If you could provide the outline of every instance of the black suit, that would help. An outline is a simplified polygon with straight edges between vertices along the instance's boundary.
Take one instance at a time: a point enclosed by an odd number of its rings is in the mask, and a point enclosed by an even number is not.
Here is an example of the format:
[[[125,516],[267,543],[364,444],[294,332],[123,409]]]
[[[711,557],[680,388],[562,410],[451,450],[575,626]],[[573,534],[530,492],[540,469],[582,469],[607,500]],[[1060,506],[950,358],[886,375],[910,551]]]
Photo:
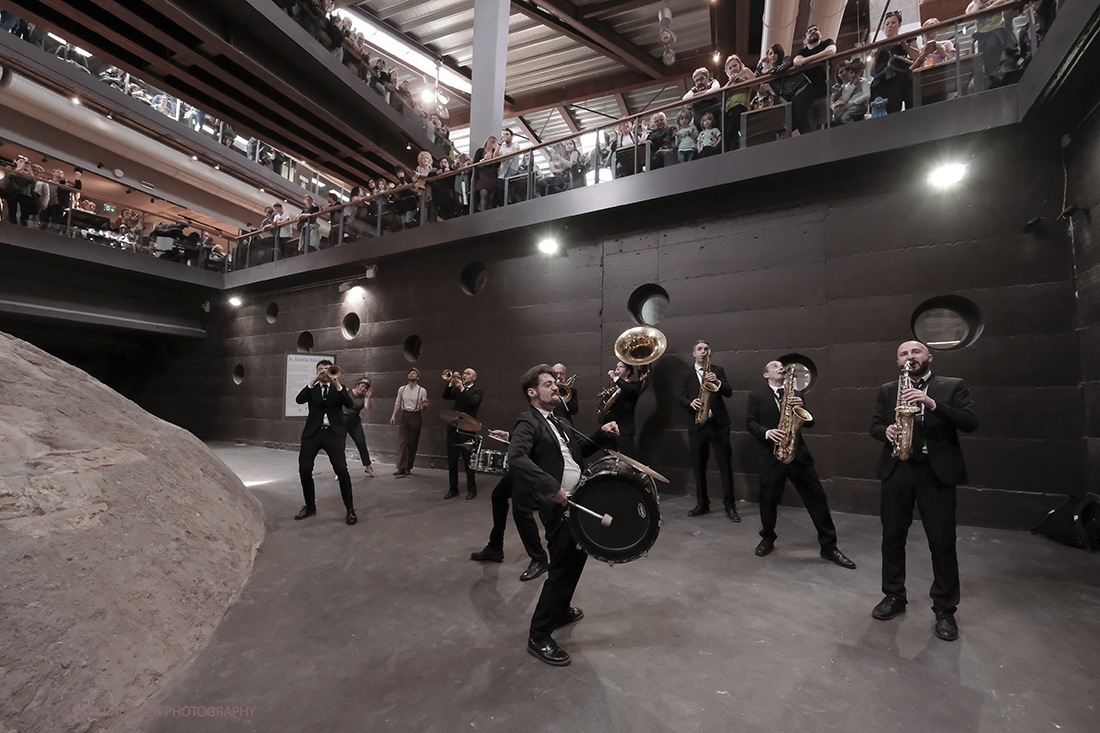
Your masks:
[[[568,403],[560,403],[553,409],[553,414],[567,421],[571,424],[574,415],[578,414],[579,408],[579,402],[576,388],[570,388],[571,397]]]
[[[955,612],[959,599],[959,579],[956,549],[956,484],[967,479],[957,431],[971,432],[979,427],[968,389],[963,380],[930,375],[925,392],[936,402],[936,410],[925,409],[914,420],[913,453],[907,461],[900,461],[892,456],[893,445],[886,440],[886,430],[895,420],[897,381],[892,381],[880,387],[871,428],[871,435],[884,443],[877,470],[882,486],[880,515],[883,527],[882,552],[883,556],[882,589],[886,596],[907,603],[905,584],[905,547],[908,530],[912,522],[914,503],[918,507],[928,539],[934,574],[931,596],[936,615]]]
[[[836,550],[836,532],[824,490],[816,473],[812,457],[800,432],[795,448],[794,459],[790,464],[781,463],[774,454],[774,443],[766,438],[767,431],[777,427],[780,421],[780,412],[776,394],[770,386],[749,394],[746,421],[747,430],[760,442],[757,461],[759,467],[761,531],[760,536],[774,542],[778,508],[788,477],[800,495],[817,531],[822,551]],[[803,424],[803,428],[812,426],[812,420]],[[802,397],[802,392],[796,392],[797,397]]]
[[[635,413],[636,405],[641,393],[641,385],[637,382],[626,381],[616,378],[615,383],[621,390],[619,395],[603,417],[603,422],[616,421],[620,433],[616,438],[617,450],[632,458],[637,458],[635,447]]]
[[[723,398],[732,396],[732,387],[727,378],[722,367],[711,365],[710,369],[719,381],[719,390],[711,394],[709,402],[711,417],[701,426],[694,422],[695,411],[691,404],[700,394],[701,384],[694,365],[682,375],[680,390],[680,404],[692,416],[688,430],[690,447],[697,488],[697,504],[702,507],[709,507],[706,479],[706,471],[710,450],[713,445],[721,478],[723,501],[726,509],[735,509],[732,479],[732,449],[730,443],[730,420]]]
[[[555,429],[536,407],[532,407],[518,416],[510,440],[508,455],[509,467],[519,490],[527,495],[528,499],[541,505],[541,515],[546,532],[548,548],[551,560],[545,583],[531,621],[530,636],[537,641],[548,639],[556,624],[567,617],[572,598],[587,558],[572,536],[563,506],[550,500],[562,489],[565,461]],[[584,457],[598,449],[598,445],[586,441],[582,443],[566,425],[562,429],[571,457],[581,467]],[[606,434],[601,431],[592,439],[598,443],[605,442]]]
[[[446,442],[450,492],[456,493],[458,489],[458,461],[461,456],[465,467],[467,488],[470,493],[476,493],[476,475],[471,464],[470,452],[459,447],[459,443],[471,441],[475,436],[469,433],[459,431],[456,427],[449,425],[446,432]],[[483,391],[472,385],[467,389],[448,384],[443,391],[443,399],[455,401],[454,409],[475,418],[483,398]]]
[[[315,507],[315,488],[312,474],[316,457],[319,451],[325,451],[338,478],[342,498],[347,511],[353,511],[352,486],[345,455],[345,432],[342,407],[354,407],[348,390],[330,385],[325,390],[320,383],[303,388],[296,398],[297,404],[308,404],[308,415],[302,435],[299,457],[299,469],[305,503],[309,507]]]

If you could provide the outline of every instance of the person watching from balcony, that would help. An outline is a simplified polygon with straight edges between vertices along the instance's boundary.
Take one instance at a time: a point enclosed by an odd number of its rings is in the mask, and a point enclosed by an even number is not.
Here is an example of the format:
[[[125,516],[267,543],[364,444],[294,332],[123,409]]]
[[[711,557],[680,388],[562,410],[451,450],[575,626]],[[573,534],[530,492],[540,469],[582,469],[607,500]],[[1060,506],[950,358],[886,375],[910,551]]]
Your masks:
[[[677,158],[679,163],[690,162],[696,158],[699,132],[694,123],[692,112],[686,108],[682,108],[677,115],[677,124],[675,131]]]
[[[498,174],[498,165],[483,165],[475,168],[473,189],[478,198],[477,211],[483,211],[494,206],[494,199]],[[473,159],[474,164],[499,157],[499,148],[497,138],[491,135],[486,140],[482,147],[478,148]]]
[[[703,129],[699,132],[697,157],[700,158],[716,155],[722,151],[721,138],[721,132],[716,126],[716,120],[713,113],[707,112],[702,119]]]
[[[942,42],[937,41],[935,32],[927,32],[922,38],[923,44],[910,67],[911,71],[923,67],[953,61],[957,55],[953,43],[949,40]],[[931,18],[922,24],[923,29],[936,25],[941,21],[935,18]]]
[[[62,169],[57,168],[52,171],[50,180],[48,184],[49,191],[46,205],[40,215],[40,219],[45,228],[55,232],[60,232],[62,224],[65,220],[65,211],[70,205],[71,195]]]
[[[651,171],[676,162],[675,149],[675,130],[667,124],[667,118],[664,112],[656,112],[650,119],[649,131],[646,136],[646,140],[651,143],[650,166]]]
[[[872,99],[882,98],[885,103],[884,109],[887,114],[901,111],[903,103],[911,104],[912,78],[910,72],[910,65],[918,53],[909,40],[899,41],[879,49],[875,55],[872,80],[870,86],[870,95]],[[902,21],[901,11],[890,11],[884,18],[880,35],[885,39],[897,39]]]
[[[768,80],[769,85],[776,94],[791,104],[792,122],[800,134],[807,134],[813,130],[811,115],[815,93],[814,88],[805,73],[793,73]],[[794,68],[793,59],[786,54],[781,44],[773,44],[769,48],[757,68],[757,76],[777,76]]]
[[[867,112],[867,106],[870,96],[870,82],[864,75],[865,65],[861,58],[857,57],[852,59],[840,69],[838,73],[841,83],[838,93],[832,103],[832,125],[845,124],[864,119]]]
[[[984,74],[989,78],[998,73],[1005,48],[1017,45],[1003,13],[997,13],[979,18],[973,39],[981,56]],[[972,14],[1004,4],[1007,0],[972,0],[966,8],[966,14]]]
[[[290,214],[284,212],[282,203],[275,201],[272,205],[275,215],[271,223],[277,226],[275,231],[278,245],[281,249],[281,256],[286,257],[297,253],[293,250],[291,218]]]
[[[720,100],[717,95],[693,102],[694,97],[718,90],[720,85],[716,79],[712,79],[709,70],[704,67],[700,67],[695,70],[692,75],[694,86],[683,95],[682,101],[687,102],[686,108],[692,114],[692,123],[696,130],[702,129],[702,116],[708,112],[715,114],[720,110]]]
[[[815,100],[816,121],[820,124],[824,123],[825,111],[828,98],[828,82],[825,64],[814,64],[836,54],[837,48],[833,39],[823,39],[819,27],[815,25],[809,25],[806,30],[802,48],[792,59],[793,66],[797,68],[806,66],[804,72],[814,88]]]
[[[299,240],[298,253],[302,253],[317,250],[319,246],[320,231],[317,217],[311,215],[318,213],[321,209],[315,203],[312,195],[306,194],[303,200],[303,208],[297,219],[297,228],[299,232]]]
[[[334,247],[342,244],[341,237],[341,229],[346,233],[350,221],[351,209],[344,207],[338,192],[331,190],[327,194],[327,202],[322,210],[329,213],[329,220],[328,247]]]
[[[732,150],[738,146],[740,135],[740,118],[743,113],[748,111],[753,91],[747,87],[736,91],[729,91],[725,94],[724,125],[725,150]],[[726,60],[724,68],[727,78],[726,87],[744,83],[755,78],[755,73],[744,65],[740,57],[732,53]]]

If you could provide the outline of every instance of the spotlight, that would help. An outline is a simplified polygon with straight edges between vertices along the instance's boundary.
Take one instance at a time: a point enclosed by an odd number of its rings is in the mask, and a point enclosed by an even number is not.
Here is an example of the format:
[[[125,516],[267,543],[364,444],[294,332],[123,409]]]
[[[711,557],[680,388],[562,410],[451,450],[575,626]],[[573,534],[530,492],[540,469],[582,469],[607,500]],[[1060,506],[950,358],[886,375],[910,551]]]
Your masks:
[[[264,188],[260,188],[259,191],[260,193],[264,193],[265,191],[265,189]]]
[[[193,161],[197,161],[198,160],[197,155],[192,155],[191,158]]]
[[[412,149],[411,142],[408,142],[406,146],[407,151]]]
[[[107,119],[109,120],[113,120],[113,113],[109,112],[107,114]]]
[[[421,93],[420,97],[422,101],[426,104],[430,104],[436,101],[435,99],[435,95],[431,89],[424,89]]]
[[[959,182],[965,177],[966,171],[966,163],[943,164],[929,172],[927,179],[928,183],[939,188],[947,188]]]
[[[1060,217],[1068,219],[1079,213],[1082,213],[1088,216],[1090,212],[1089,208],[1074,206],[1076,205],[1070,205],[1061,213]]]
[[[216,170],[220,170],[220,166],[219,164],[215,164],[214,169]]]
[[[74,105],[79,105],[81,104],[81,100],[77,97],[72,97],[72,101]]]
[[[156,202],[156,199],[151,197],[150,199],[150,203],[153,204],[157,203]]]
[[[1039,216],[1029,219],[1022,228],[1022,232],[1026,234],[1035,232],[1043,227],[1044,217]]]
[[[553,254],[557,252],[559,248],[558,242],[552,238],[547,238],[538,242],[537,246],[540,252],[544,254]]]
[[[242,303],[241,297],[233,296],[228,299],[229,304],[235,307],[239,307]]]
[[[716,50],[715,54],[714,52],[713,60],[715,64],[719,63],[721,57],[720,52]]]
[[[134,192],[133,191],[131,188],[127,188],[125,192],[126,194],[130,194]]]
[[[104,168],[104,164],[101,163],[97,163],[96,165],[97,169],[101,169]]]

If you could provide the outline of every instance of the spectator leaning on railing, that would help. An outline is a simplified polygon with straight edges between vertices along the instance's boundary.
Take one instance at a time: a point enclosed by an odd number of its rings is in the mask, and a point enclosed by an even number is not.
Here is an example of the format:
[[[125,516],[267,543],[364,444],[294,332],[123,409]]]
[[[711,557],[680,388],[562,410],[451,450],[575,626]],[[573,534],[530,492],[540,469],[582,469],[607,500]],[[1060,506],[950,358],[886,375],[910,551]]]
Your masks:
[[[694,71],[692,77],[694,85],[683,97],[682,101],[688,102],[686,109],[691,112],[694,126],[697,130],[702,129],[702,116],[707,113],[717,114],[720,107],[720,100],[717,95],[693,102],[694,97],[718,90],[720,86],[719,82],[711,77],[709,70],[704,67],[700,67]]]
[[[811,113],[814,99],[814,88],[804,73],[795,73],[769,80],[768,84],[777,95],[792,104],[792,122],[800,134],[807,134],[812,131]],[[785,54],[783,47],[779,44],[772,44],[756,69],[757,76],[769,76],[783,74],[794,67],[793,59]]]
[[[865,66],[861,58],[857,57],[844,64],[838,71],[839,86],[832,102],[832,125],[845,124],[864,119],[867,112],[867,107],[870,96],[870,81],[863,76]]]
[[[807,65],[804,72],[813,86],[815,98],[814,109],[820,111],[815,120],[819,125],[824,123],[825,112],[828,95],[828,80],[824,64],[812,65],[836,54],[837,48],[833,39],[822,39],[818,25],[809,25],[806,30],[802,49],[792,59],[793,66],[797,68]]]
[[[725,150],[732,150],[738,146],[740,135],[740,118],[743,113],[749,111],[752,92],[748,87],[737,91],[727,92],[725,96],[724,123]],[[755,78],[754,72],[746,67],[738,55],[732,53],[726,60],[724,68],[727,78],[727,87],[749,81]]]

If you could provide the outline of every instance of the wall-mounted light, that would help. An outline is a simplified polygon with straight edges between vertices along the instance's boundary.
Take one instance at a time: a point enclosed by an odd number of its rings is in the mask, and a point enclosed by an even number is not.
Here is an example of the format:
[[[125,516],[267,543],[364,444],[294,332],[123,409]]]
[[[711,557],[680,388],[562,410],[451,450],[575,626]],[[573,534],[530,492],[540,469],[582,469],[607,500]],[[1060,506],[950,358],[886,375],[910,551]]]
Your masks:
[[[560,247],[556,239],[550,238],[546,238],[538,242],[537,247],[540,252],[547,255],[556,253]]]
[[[1043,228],[1044,226],[1045,219],[1039,215],[1028,220],[1022,228],[1023,233],[1027,234],[1035,232]]]
[[[75,105],[79,105],[81,104],[81,100],[77,97],[74,96],[72,99],[73,104]]]
[[[929,184],[941,188],[946,188],[954,185],[962,181],[966,174],[967,167],[965,163],[952,163],[941,165],[931,170],[928,175],[927,180]]]
[[[228,299],[228,303],[233,307],[237,307],[241,306],[242,302],[243,302],[241,298],[237,296],[233,296]]]
[[[1079,213],[1083,213],[1087,218],[1090,213],[1090,209],[1083,207],[1079,207],[1075,205],[1070,205],[1061,213],[1060,217],[1068,219]]]

